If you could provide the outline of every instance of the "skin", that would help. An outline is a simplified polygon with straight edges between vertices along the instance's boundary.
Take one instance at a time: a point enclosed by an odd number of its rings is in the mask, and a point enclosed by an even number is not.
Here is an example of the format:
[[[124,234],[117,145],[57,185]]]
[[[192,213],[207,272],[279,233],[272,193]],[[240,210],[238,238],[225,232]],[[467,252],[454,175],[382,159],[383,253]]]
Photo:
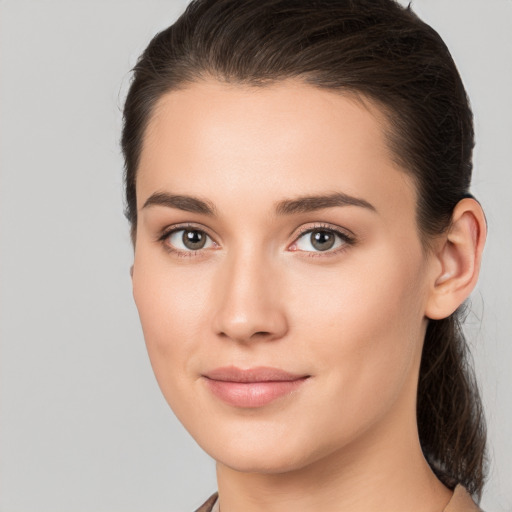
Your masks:
[[[459,202],[450,232],[435,242],[433,251],[424,251],[416,222],[416,190],[412,180],[395,162],[386,144],[386,119],[373,103],[292,81],[256,88],[207,80],[167,94],[159,102],[147,129],[137,177],[138,217],[132,285],[152,366],[161,389],[173,411],[198,443],[216,460],[221,512],[250,511],[442,511],[452,495],[435,477],[420,452],[415,414],[416,387],[422,346],[428,318],[447,316],[467,297],[476,280],[485,231],[483,216],[474,200]],[[232,365],[243,369],[266,365],[309,377],[296,391],[261,407],[242,408],[229,405],[213,395],[202,376],[212,369]],[[276,212],[276,205],[287,200],[343,193],[372,205],[333,205],[309,211]],[[337,230],[352,241],[336,237],[334,250],[317,251],[305,230]],[[209,235],[205,247],[195,252],[180,244],[181,234],[165,235],[184,226]],[[191,201],[161,201],[161,194],[191,196],[205,202],[215,214],[191,210]]]

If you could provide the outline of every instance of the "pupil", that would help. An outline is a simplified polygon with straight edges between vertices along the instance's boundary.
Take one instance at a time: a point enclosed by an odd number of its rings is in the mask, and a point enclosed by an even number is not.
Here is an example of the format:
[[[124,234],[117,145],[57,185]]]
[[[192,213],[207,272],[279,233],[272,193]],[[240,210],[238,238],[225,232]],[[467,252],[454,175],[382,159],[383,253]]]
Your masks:
[[[183,234],[183,242],[186,247],[193,250],[197,250],[203,248],[206,242],[206,238],[202,232],[195,230],[191,231],[185,230]]]
[[[324,251],[332,248],[335,242],[335,239],[333,234],[327,231],[314,231],[311,235],[311,243],[317,250]]]

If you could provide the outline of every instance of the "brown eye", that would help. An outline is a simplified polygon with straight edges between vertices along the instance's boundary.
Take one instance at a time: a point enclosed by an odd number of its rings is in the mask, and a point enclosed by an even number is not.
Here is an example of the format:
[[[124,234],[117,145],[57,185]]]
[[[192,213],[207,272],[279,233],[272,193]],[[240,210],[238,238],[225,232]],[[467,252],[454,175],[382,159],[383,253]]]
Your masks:
[[[331,252],[346,245],[350,245],[354,242],[349,236],[337,231],[333,229],[317,228],[304,232],[296,241],[293,245],[293,250],[296,250],[306,252]]]
[[[201,249],[206,245],[207,236],[203,232],[196,230],[183,230],[182,240],[184,246],[191,250],[196,250]]]
[[[203,231],[199,229],[183,229],[177,229],[168,234],[165,239],[165,243],[173,249],[184,252],[197,251],[203,249],[211,248],[216,246],[212,239]]]
[[[334,245],[336,240],[335,238],[335,234],[331,232],[323,230],[316,230],[310,233],[310,241],[312,246],[319,251],[325,251],[331,249]]]

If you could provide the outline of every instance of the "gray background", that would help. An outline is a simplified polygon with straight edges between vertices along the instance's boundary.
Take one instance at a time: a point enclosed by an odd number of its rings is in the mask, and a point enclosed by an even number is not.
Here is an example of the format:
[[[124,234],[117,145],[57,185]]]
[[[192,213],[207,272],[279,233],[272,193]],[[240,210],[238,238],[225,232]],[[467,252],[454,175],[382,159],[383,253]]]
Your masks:
[[[101,1],[44,0],[0,0],[0,166],[1,291],[0,428],[0,511],[5,512],[191,511],[215,490],[214,463],[204,455],[174,418],[160,394],[151,371],[131,294],[129,268],[132,257],[127,224],[122,216],[121,159],[118,143],[121,123],[120,107],[128,84],[128,71],[153,34],[170,24],[187,3],[183,0],[105,0]],[[474,106],[477,137],[473,191],[484,204],[489,224],[489,237],[482,274],[467,327],[488,417],[492,466],[483,504],[489,512],[512,511],[512,373],[512,198],[512,0],[414,0],[415,10],[441,33],[455,57]]]

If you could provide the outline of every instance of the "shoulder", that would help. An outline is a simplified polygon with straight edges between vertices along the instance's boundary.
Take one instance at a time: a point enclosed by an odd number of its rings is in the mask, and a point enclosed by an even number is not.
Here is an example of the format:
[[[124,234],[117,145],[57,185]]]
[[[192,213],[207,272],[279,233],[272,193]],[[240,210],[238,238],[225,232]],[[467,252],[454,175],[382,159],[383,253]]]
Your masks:
[[[459,484],[455,489],[452,497],[444,512],[482,512],[480,508],[478,507],[464,487]]]
[[[214,493],[205,503],[198,508],[195,512],[211,512],[216,501],[218,496],[218,493]]]

